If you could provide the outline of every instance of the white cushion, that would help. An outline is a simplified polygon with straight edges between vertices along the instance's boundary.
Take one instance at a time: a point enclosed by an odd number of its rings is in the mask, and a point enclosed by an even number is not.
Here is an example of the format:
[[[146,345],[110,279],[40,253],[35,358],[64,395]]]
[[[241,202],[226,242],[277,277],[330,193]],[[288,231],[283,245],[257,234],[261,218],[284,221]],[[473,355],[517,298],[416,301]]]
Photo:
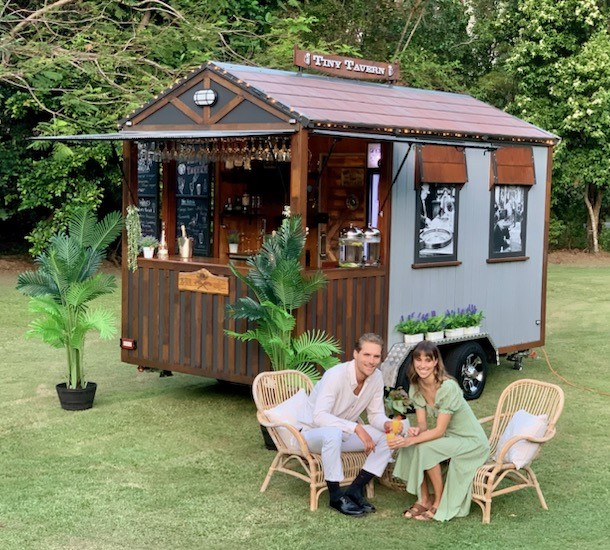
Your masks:
[[[283,422],[288,424],[299,430],[304,426],[298,421],[300,410],[304,408],[308,401],[308,395],[304,389],[301,389],[291,397],[278,405],[264,412],[272,423]],[[296,439],[288,429],[279,427],[278,434],[287,447],[294,450],[299,450],[299,445]]]
[[[494,458],[497,459],[497,457],[508,440],[516,436],[543,437],[546,431],[548,422],[548,415],[535,416],[524,410],[519,410],[513,416],[509,422],[499,440]],[[511,446],[511,447],[504,457],[504,462],[509,463],[513,463],[518,469],[528,465],[532,460],[540,444],[522,440]]]

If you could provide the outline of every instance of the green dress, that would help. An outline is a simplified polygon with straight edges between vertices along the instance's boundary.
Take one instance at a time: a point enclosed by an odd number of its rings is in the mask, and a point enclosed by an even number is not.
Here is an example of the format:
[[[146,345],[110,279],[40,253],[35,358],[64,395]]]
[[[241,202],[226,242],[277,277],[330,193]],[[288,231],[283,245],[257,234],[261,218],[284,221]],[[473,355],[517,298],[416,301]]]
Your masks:
[[[485,433],[470,407],[464,399],[462,392],[455,380],[445,380],[437,391],[435,405],[429,406],[415,384],[410,387],[409,394],[415,408],[426,409],[427,415],[436,418],[440,412],[452,415],[444,436],[435,440],[425,442],[399,449],[393,475],[405,481],[407,491],[421,498],[420,487],[424,478],[424,472],[445,460],[449,460],[442,497],[434,519],[443,521],[468,515],[470,510],[472,481],[478,467],[485,463],[489,455],[488,440]]]

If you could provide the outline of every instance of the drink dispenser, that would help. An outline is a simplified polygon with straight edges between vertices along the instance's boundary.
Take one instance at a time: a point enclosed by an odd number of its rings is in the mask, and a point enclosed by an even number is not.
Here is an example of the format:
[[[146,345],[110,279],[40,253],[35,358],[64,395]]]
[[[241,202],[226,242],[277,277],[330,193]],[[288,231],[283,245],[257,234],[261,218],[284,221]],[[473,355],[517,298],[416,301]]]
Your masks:
[[[363,232],[359,229],[350,224],[350,228],[345,228],[340,232],[339,239],[339,267],[361,267],[363,259],[364,237]]]
[[[381,248],[381,234],[380,230],[369,225],[369,227],[363,231],[363,238],[364,242],[363,251],[363,262],[365,266],[377,266],[380,264]]]

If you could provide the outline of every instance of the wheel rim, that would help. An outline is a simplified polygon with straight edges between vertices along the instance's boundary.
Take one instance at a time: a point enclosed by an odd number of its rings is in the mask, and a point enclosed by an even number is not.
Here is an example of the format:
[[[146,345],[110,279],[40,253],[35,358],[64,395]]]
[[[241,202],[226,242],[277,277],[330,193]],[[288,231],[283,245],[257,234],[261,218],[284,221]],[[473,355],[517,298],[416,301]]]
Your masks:
[[[477,354],[472,353],[468,355],[462,367],[462,386],[465,392],[469,395],[476,395],[482,386],[484,381],[483,362],[482,358]]]

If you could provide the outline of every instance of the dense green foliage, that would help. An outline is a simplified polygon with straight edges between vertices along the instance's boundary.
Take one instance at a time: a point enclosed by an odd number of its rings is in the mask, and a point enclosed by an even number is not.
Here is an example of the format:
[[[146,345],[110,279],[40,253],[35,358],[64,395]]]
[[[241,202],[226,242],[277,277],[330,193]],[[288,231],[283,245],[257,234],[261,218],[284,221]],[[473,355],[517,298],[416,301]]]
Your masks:
[[[110,244],[118,238],[122,228],[122,220],[119,212],[110,213],[99,222],[87,207],[81,207],[68,218],[68,233],[58,233],[52,236],[46,249],[37,259],[38,270],[22,272],[17,279],[17,289],[30,297],[31,311],[38,316],[30,326],[28,335],[38,337],[53,347],[65,349],[67,354],[67,388],[78,388],[87,386],[84,371],[84,346],[86,333],[94,329],[103,338],[111,338],[115,333],[115,318],[112,312],[106,309],[91,310],[89,305],[91,301],[114,291],[116,287],[115,276],[99,272],[106,250]]]
[[[28,142],[30,136],[114,131],[116,121],[188,72],[209,59],[283,68],[290,68],[294,43],[311,49],[400,62],[403,85],[469,93],[558,134],[563,140],[556,152],[553,198],[554,215],[564,224],[589,225],[590,248],[595,249],[595,228],[608,209],[604,204],[609,161],[610,70],[608,24],[610,9],[606,0],[471,0],[465,3],[460,0],[269,0],[177,0],[173,2],[128,0],[67,0],[18,2],[7,0],[0,14],[0,228],[4,234],[10,223],[31,232],[28,238],[34,253],[40,253],[52,232],[64,226],[71,211],[83,205],[109,212],[119,204],[120,154],[111,144]]]
[[[317,367],[328,368],[339,362],[336,355],[340,353],[339,343],[323,331],[309,330],[297,336],[293,334],[296,324],[294,313],[308,302],[316,292],[326,285],[325,275],[321,271],[306,272],[301,262],[304,255],[306,236],[300,216],[289,216],[284,219],[280,228],[269,237],[256,255],[246,261],[250,269],[245,276],[231,263],[230,267],[234,275],[246,285],[253,296],[242,297],[227,307],[228,317],[240,320],[247,320],[252,326],[243,332],[225,331],[242,342],[257,341],[267,355],[274,370],[294,369],[304,372],[315,382],[321,377]]]

